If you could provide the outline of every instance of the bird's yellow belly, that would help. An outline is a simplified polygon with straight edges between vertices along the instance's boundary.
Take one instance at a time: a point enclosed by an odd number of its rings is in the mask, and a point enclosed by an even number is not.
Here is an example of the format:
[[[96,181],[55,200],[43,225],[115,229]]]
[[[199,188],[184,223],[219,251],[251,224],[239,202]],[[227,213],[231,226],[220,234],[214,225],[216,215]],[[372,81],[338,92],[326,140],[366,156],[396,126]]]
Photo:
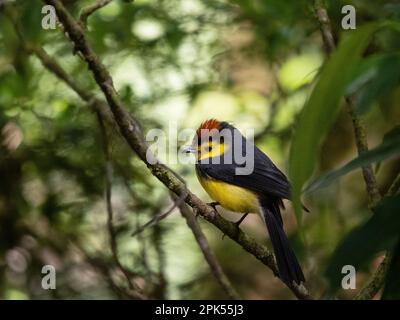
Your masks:
[[[236,186],[212,179],[206,179],[202,177],[199,177],[199,180],[203,187],[212,199],[216,201],[223,207],[231,211],[245,213],[256,213],[258,210],[258,200],[256,195],[252,192],[240,187]]]

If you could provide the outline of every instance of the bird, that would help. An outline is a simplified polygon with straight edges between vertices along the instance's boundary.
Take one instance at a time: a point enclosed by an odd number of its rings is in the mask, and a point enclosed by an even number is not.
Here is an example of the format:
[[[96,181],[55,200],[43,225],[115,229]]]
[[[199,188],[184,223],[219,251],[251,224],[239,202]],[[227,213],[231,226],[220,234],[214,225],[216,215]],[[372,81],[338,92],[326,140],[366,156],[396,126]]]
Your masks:
[[[236,223],[237,228],[249,213],[258,213],[265,224],[269,234],[278,268],[278,276],[285,283],[289,285],[304,283],[305,279],[302,269],[285,233],[281,211],[284,207],[283,199],[290,199],[290,184],[284,173],[278,169],[268,156],[259,149],[255,144],[244,137],[238,129],[228,122],[210,119],[203,122],[197,130],[191,145],[185,148],[183,152],[195,154],[195,167],[196,175],[201,185],[213,200],[211,204],[214,208],[218,205],[230,211],[244,214]],[[246,166],[252,167],[250,171],[240,174],[238,170],[244,170]],[[246,161],[241,160],[244,154]],[[309,210],[303,206],[304,210]]]

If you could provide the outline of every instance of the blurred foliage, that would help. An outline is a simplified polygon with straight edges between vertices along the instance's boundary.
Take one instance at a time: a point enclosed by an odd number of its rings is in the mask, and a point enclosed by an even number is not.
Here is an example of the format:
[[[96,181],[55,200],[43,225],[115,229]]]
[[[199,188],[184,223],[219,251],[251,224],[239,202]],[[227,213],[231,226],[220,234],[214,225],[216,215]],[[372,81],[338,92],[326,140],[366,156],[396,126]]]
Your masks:
[[[374,32],[379,28],[379,24],[373,23],[362,27],[355,31],[341,42],[324,67],[321,72],[318,80],[310,96],[301,113],[291,148],[290,157],[290,179],[292,183],[292,190],[293,202],[298,220],[301,221],[301,215],[302,211],[300,199],[303,184],[310,178],[314,170],[318,153],[318,147],[333,123],[339,110],[341,100],[354,66],[359,64],[362,54],[368,44],[369,40]],[[335,90],[332,90],[332,84],[335,84]]]
[[[332,281],[331,290],[339,290],[342,276],[341,270],[344,265],[351,264],[357,270],[364,266],[366,262],[379,252],[385,250],[392,250],[399,240],[400,220],[398,213],[400,206],[400,196],[384,199],[383,203],[376,208],[375,213],[368,221],[351,232],[343,241],[337,249],[331,259],[331,262],[327,271],[328,278]]]
[[[333,182],[338,178],[356,169],[375,163],[379,163],[389,158],[397,157],[400,153],[400,127],[398,126],[393,129],[384,135],[382,143],[377,147],[365,152],[345,165],[322,175],[316,180],[306,187],[306,192],[311,192],[327,186]]]
[[[73,78],[79,86],[102,97],[88,69],[61,30],[45,30],[41,28],[43,2],[15,0],[0,5],[0,299],[125,298],[126,280],[114,260],[110,249],[105,198],[105,165],[101,135],[95,114],[63,83],[41,65],[40,60],[24,51],[10,18],[10,14],[18,22],[23,36],[30,44],[43,47]],[[241,129],[254,128],[258,144],[285,173],[293,130],[303,107],[317,89],[330,60],[320,69],[325,59],[324,49],[311,1],[247,0],[115,0],[88,18],[87,33],[89,41],[112,74],[116,86],[127,108],[139,119],[144,131],[156,128],[167,130],[174,122],[179,129],[194,128],[209,116],[231,121]],[[112,199],[119,257],[130,276],[149,296],[157,298],[226,298],[214,279],[183,219],[176,212],[158,225],[133,238],[129,234],[157,214],[165,211],[172,205],[167,190],[157,182],[124,143],[116,129],[111,127],[106,130],[110,141],[113,170]],[[327,288],[323,273],[330,261],[333,251],[351,230],[369,219],[366,194],[361,172],[356,170],[309,195],[304,200],[312,212],[304,217],[305,247],[299,238],[293,211],[290,205],[284,214],[286,230],[306,272],[307,284],[314,296],[320,296]],[[338,80],[333,83],[327,80],[315,106],[323,115],[333,94],[339,99],[345,89],[362,91],[359,102],[363,114],[371,148],[379,145],[385,134],[400,123],[400,91],[398,77],[400,38],[394,30],[385,29],[374,35],[363,55],[358,71],[345,62],[354,52],[348,47],[342,63],[333,65],[332,72]],[[208,224],[199,220],[228,277],[244,298],[253,299],[293,298],[290,292],[268,269],[228,239],[221,240],[221,234]],[[336,110],[329,119],[330,127],[318,117],[309,123],[314,135],[326,136],[322,141],[321,154],[306,154],[302,148],[309,140],[299,146],[296,165],[300,171],[310,165],[309,157],[315,157],[314,174],[332,170],[356,157],[351,122],[346,114]],[[341,6],[351,3],[357,8],[357,27],[400,17],[398,1],[329,1],[328,10],[336,38],[341,39],[353,32],[341,30]],[[385,192],[400,170],[399,157],[383,158],[377,173],[380,189]],[[192,165],[171,164],[172,168],[184,176],[191,190],[208,201],[196,179]],[[41,289],[41,269],[44,264],[54,265],[57,271],[57,290]],[[254,214],[243,223],[244,230],[268,245],[265,229]],[[375,259],[357,274],[357,289],[363,285],[377,265]],[[75,17],[94,0],[64,1]],[[339,291],[339,297],[351,298],[357,290]],[[238,215],[220,210],[224,216],[236,221]]]
[[[390,266],[388,271],[387,278],[384,290],[382,295],[382,299],[400,300],[400,280],[398,276],[398,272],[400,265],[400,243],[398,243],[393,251],[393,255],[391,259]]]
[[[356,110],[361,114],[362,114],[368,111],[375,101],[385,95],[397,86],[400,75],[400,65],[399,67],[400,60],[399,53],[394,54],[374,55],[365,59],[355,67],[356,71],[356,76],[348,86],[347,91],[348,94],[357,93],[357,98],[355,106]]]

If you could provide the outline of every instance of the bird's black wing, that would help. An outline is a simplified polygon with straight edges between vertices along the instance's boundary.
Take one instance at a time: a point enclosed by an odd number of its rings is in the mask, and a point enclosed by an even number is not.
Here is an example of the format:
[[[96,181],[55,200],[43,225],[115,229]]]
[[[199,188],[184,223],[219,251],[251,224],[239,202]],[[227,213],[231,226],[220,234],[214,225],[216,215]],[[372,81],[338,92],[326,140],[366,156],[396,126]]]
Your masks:
[[[219,180],[248,189],[260,195],[269,196],[280,198],[289,199],[290,197],[290,186],[286,177],[272,162],[265,154],[256,147],[254,147],[254,169],[249,175],[237,175],[236,168],[240,167],[244,167],[244,165],[232,164],[197,164],[197,168],[200,174],[206,175],[217,180]]]

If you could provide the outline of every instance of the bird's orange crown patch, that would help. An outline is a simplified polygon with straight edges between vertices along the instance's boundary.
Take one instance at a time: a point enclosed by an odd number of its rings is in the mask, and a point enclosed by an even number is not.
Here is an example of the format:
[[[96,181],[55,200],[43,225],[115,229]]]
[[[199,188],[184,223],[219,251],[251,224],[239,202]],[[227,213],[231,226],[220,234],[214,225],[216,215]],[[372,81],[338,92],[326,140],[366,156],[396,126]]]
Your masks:
[[[220,130],[221,128],[221,122],[215,119],[209,119],[202,123],[198,129],[197,129],[196,133],[199,137],[201,134],[201,130],[210,130],[215,129]]]

